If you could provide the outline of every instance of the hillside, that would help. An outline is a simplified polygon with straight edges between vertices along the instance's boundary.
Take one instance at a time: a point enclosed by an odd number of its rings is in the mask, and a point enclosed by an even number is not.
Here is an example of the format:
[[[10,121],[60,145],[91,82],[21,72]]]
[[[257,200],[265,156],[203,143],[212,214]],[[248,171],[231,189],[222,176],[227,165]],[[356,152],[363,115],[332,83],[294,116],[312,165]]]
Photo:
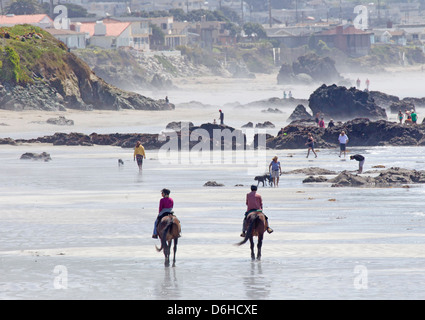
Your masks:
[[[174,108],[174,106],[163,101],[156,101],[138,94],[121,90],[107,83],[93,72],[88,65],[68,50],[66,46],[43,29],[28,25],[20,25],[10,28],[0,28],[1,51],[0,60],[0,109],[25,110],[29,109],[44,110],[63,110],[69,108],[86,110],[97,109],[117,110],[124,109],[149,110],[161,110]]]

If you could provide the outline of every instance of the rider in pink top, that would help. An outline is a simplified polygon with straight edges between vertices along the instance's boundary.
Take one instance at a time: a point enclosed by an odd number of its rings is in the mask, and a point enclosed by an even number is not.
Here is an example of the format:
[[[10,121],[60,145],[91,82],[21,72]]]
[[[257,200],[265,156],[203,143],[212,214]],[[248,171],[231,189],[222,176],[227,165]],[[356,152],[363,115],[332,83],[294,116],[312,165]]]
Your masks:
[[[173,199],[169,197],[170,191],[170,190],[165,188],[161,190],[162,198],[160,201],[159,206],[159,212],[156,220],[155,220],[152,238],[156,239],[158,238],[157,229],[158,221],[162,214],[167,213],[167,212],[172,213],[173,205]]]

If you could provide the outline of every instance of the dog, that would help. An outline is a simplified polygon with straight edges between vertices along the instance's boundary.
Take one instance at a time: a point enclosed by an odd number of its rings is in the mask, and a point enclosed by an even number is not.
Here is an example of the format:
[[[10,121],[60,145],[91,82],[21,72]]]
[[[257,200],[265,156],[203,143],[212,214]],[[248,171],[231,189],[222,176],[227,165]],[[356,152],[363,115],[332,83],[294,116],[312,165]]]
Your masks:
[[[120,166],[124,165],[124,163],[122,159],[118,159],[118,166]]]
[[[259,183],[262,182],[264,188],[265,184],[265,181],[267,184],[267,180],[269,182],[269,186],[272,186],[272,183],[273,181],[270,174],[265,174],[261,176],[257,176],[253,179],[256,181],[258,181],[257,186],[258,188]]]

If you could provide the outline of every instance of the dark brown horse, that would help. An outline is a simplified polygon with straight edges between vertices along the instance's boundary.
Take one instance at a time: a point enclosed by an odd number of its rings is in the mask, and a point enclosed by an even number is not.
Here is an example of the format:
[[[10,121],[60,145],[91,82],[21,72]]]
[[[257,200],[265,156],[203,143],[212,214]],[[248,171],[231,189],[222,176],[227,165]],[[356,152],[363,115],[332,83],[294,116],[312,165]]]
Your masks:
[[[157,229],[159,237],[161,241],[161,248],[155,247],[159,253],[162,249],[165,257],[165,261],[164,265],[169,268],[170,262],[170,258],[169,260],[171,244],[174,239],[174,246],[173,267],[175,267],[175,264],[178,239],[180,237],[181,227],[180,222],[175,215],[169,214],[161,219],[158,225]]]
[[[261,250],[263,238],[263,235],[266,229],[266,220],[264,214],[260,211],[256,211],[249,213],[246,219],[246,225],[248,226],[246,234],[244,240],[237,244],[241,245],[245,243],[249,240],[250,241],[251,255],[252,260],[255,260],[254,245],[254,236],[258,236],[257,251],[257,260],[261,260]]]

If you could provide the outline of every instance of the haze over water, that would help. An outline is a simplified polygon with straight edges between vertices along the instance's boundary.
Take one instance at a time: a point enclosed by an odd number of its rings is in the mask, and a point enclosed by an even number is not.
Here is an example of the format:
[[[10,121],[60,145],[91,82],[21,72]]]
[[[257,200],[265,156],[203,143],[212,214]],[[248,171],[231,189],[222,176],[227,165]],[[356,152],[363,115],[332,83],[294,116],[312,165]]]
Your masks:
[[[0,231],[0,299],[318,299],[424,299],[425,261],[425,210],[423,206],[424,186],[416,185],[406,188],[333,188],[328,184],[303,184],[304,175],[282,175],[279,188],[259,187],[265,211],[275,232],[265,236],[262,262],[251,262],[248,244],[237,248],[245,204],[245,196],[254,180],[247,163],[228,162],[196,165],[192,163],[165,164],[155,150],[148,150],[143,173],[139,173],[133,160],[132,150],[108,146],[74,147],[33,144],[24,144],[19,146],[0,145]],[[178,108],[173,112],[98,112],[89,114],[90,122],[86,122],[79,112],[66,113],[67,118],[78,120],[73,128],[61,128],[33,123],[20,131],[27,136],[66,130],[80,132],[159,132],[169,121],[192,120],[196,125],[218,118],[217,106],[236,101],[246,103],[282,95],[283,87],[266,77],[256,80],[240,80],[239,88],[211,83],[188,84],[179,92],[167,92],[172,103],[198,101],[215,106],[210,108]],[[157,214],[160,191],[163,187],[170,187],[176,214],[182,222],[182,237],[179,241],[176,268],[163,268],[163,253],[157,253],[154,246],[159,242],[151,238],[153,223]],[[336,149],[320,149],[317,159],[305,159],[306,149],[294,150],[267,150],[263,166],[258,167],[258,175],[266,171],[271,157],[278,155],[284,171],[310,167],[320,167],[338,172],[357,169],[357,162],[338,158]],[[366,156],[364,175],[376,165],[394,166],[425,171],[425,147],[358,147],[349,149],[349,154],[360,153]],[[423,97],[423,72],[405,76],[369,76],[372,90],[377,90],[401,96]],[[237,127],[249,121],[256,122],[271,121],[282,127],[292,110],[283,110],[283,114],[266,114],[257,109],[244,110],[234,107],[225,110],[225,122]],[[20,161],[19,157],[23,152],[50,152],[51,162]],[[6,119],[1,122],[27,123],[53,116],[37,113],[22,113],[23,119]],[[294,97],[307,98],[314,88],[292,87]],[[1,136],[9,136],[7,130],[19,138],[20,130],[12,125],[2,128]],[[211,180],[223,183],[223,187],[203,187],[204,183]],[[124,159],[124,166],[117,166],[117,159]],[[234,157],[233,153],[225,153],[224,159]],[[425,113],[419,109],[420,123]],[[157,93],[159,99],[165,93]]]

